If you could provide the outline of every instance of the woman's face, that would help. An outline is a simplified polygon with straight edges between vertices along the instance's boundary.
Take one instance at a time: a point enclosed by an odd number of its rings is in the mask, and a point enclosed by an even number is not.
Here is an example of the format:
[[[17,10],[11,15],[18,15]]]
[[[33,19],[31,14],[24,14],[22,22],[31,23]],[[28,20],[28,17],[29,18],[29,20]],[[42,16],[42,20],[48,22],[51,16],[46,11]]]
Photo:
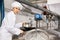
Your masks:
[[[14,7],[13,10],[17,15],[20,11],[20,8],[16,7]]]

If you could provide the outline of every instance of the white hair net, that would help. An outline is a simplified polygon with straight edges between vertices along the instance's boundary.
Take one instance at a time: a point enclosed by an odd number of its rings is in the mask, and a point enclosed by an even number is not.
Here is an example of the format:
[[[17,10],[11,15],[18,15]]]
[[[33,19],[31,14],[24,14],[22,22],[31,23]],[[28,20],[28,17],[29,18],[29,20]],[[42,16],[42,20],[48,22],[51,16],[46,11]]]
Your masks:
[[[21,11],[23,7],[22,4],[16,1],[11,4],[12,9],[14,7],[19,7]]]

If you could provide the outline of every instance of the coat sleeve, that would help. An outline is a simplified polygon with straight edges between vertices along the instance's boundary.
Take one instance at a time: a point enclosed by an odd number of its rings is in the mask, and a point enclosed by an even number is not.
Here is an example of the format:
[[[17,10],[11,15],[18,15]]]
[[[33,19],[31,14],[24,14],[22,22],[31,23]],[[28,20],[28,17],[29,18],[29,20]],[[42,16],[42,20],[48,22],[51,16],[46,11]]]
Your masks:
[[[15,35],[19,35],[21,32],[21,30],[15,27],[14,28],[15,22],[14,15],[13,17],[10,13],[9,15],[7,15],[6,19],[7,17],[6,21],[7,19],[6,26],[7,31]]]
[[[14,26],[19,29],[20,29],[21,26],[22,28],[22,23],[18,23]]]

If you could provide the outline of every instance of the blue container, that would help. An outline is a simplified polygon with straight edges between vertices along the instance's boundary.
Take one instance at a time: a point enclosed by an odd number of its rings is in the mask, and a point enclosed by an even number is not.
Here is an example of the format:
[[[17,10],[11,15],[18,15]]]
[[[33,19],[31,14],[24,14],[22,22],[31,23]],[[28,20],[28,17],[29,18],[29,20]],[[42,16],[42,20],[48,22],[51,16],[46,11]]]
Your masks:
[[[35,16],[35,20],[42,20],[42,15],[40,14],[35,14],[34,18]]]

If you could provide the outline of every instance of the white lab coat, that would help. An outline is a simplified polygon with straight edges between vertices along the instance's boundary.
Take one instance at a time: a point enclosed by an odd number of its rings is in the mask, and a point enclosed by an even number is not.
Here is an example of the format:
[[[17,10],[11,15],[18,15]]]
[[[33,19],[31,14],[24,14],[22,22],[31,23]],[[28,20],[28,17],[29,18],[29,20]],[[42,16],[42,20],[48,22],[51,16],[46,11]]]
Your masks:
[[[16,16],[13,11],[12,11],[8,13],[5,17],[2,22],[2,25],[0,29],[0,40],[12,40],[12,35],[19,35],[20,33],[20,29],[19,28],[23,25],[19,24],[18,23],[19,26],[16,25],[15,27]]]

